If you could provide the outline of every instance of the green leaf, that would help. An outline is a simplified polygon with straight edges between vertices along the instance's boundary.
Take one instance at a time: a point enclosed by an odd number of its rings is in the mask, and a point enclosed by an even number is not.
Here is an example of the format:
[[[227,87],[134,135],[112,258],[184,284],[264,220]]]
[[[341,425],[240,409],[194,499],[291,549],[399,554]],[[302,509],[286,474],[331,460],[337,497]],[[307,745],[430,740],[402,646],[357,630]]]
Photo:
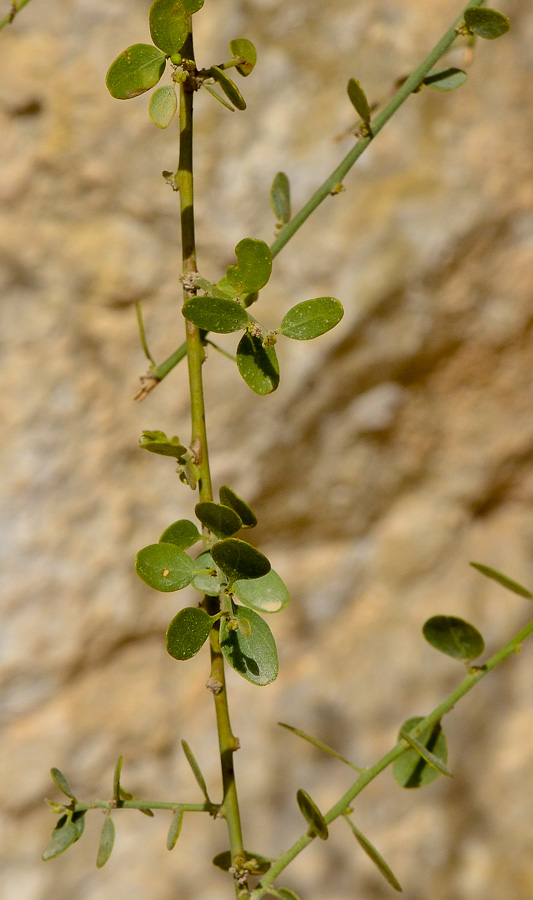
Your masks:
[[[190,584],[197,570],[194,561],[175,544],[167,543],[151,544],[139,551],[136,558],[135,569],[140,578],[147,584],[156,590],[163,592],[170,592],[180,590]]]
[[[150,99],[149,108],[149,114],[152,121],[158,127],[163,129],[168,127],[174,117],[177,110],[177,98],[174,85],[166,85],[155,90]]]
[[[498,11],[492,9],[479,7],[474,7],[464,11],[465,23],[469,31],[485,39],[494,39],[506,33],[510,27],[510,21],[505,15]]]
[[[170,656],[178,660],[187,660],[196,655],[208,638],[214,619],[207,614],[204,610],[197,607],[187,607],[179,612],[171,621],[166,631],[166,649]]]
[[[533,593],[523,586],[497,570],[483,564],[472,562],[469,564],[487,577],[497,582],[509,590],[519,595],[529,599],[533,599]]]
[[[369,126],[371,118],[371,110],[365,93],[359,81],[353,78],[350,78],[347,88],[349,99],[365,125]]]
[[[50,771],[51,776],[53,780],[59,789],[68,797],[76,803],[76,798],[69,783],[67,779],[59,769],[54,766]]]
[[[221,619],[220,636],[221,649],[230,666],[239,674],[251,683],[262,686],[270,683],[277,678],[279,667],[276,645],[269,627],[261,617],[251,610],[240,607],[234,607],[234,619],[229,622],[225,619]]]
[[[282,321],[278,331],[287,337],[297,340],[307,340],[315,338],[325,333],[331,329],[342,319],[344,312],[342,305],[337,299],[330,297],[322,297],[299,303],[288,311]]]
[[[122,769],[123,761],[123,757],[124,756],[120,755],[117,760],[114,771],[113,782],[113,794],[114,802],[117,807],[120,805],[121,796],[120,789],[120,778]]]
[[[278,721],[278,724],[288,730],[312,744],[321,750],[336,758],[358,772],[362,772],[363,770],[352,763],[328,745],[323,742],[292,726]]]
[[[140,447],[150,452],[175,458],[183,462],[185,456],[188,452],[186,447],[180,443],[179,437],[175,436],[169,439],[164,432],[157,430],[153,431],[143,431],[139,443]]]
[[[257,55],[255,47],[252,42],[246,39],[241,38],[230,41],[229,46],[230,51],[233,57],[244,57],[244,62],[236,67],[237,71],[244,77],[248,76],[255,66],[257,59]]]
[[[246,108],[246,103],[239,90],[231,78],[228,77],[225,71],[216,66],[212,66],[209,71],[221,88],[230,102],[238,109],[242,111]]]
[[[429,72],[423,80],[423,84],[434,89],[442,91],[449,91],[460,87],[466,80],[467,76],[464,70],[454,67],[445,67],[447,68],[434,69]]]
[[[67,814],[61,817],[52,833],[52,839],[43,851],[42,856],[43,861],[47,861],[55,858],[64,852],[81,837],[85,824],[85,812],[74,813],[71,817]]]
[[[344,817],[350,827],[355,837],[362,848],[367,855],[377,867],[389,884],[398,892],[402,892],[401,886],[392,871],[379,852],[363,833],[359,830],[348,816]]]
[[[262,339],[245,332],[238,345],[236,357],[238,370],[247,385],[257,394],[263,396],[275,391],[279,384],[280,376],[277,355],[273,346],[264,347]]]
[[[272,568],[267,574],[259,578],[235,581],[232,587],[233,592],[239,601],[248,607],[262,613],[276,613],[286,606],[290,598],[289,591],[279,575]]]
[[[229,537],[242,529],[242,521],[239,515],[234,510],[227,506],[210,501],[202,501],[195,506],[195,514],[204,527],[205,527],[219,538]]]
[[[447,766],[434,754],[430,751],[416,738],[402,730],[400,733],[402,738],[418,753],[421,758],[440,773],[453,778],[453,774]]]
[[[107,72],[106,81],[107,88],[113,97],[117,99],[129,99],[144,93],[155,85],[160,80],[166,65],[165,54],[152,45],[139,43],[131,46],[122,52],[112,64]]]
[[[201,539],[201,535],[194,523],[186,519],[182,519],[175,522],[165,529],[159,540],[160,543],[167,543],[174,544],[183,550],[187,550]]]
[[[254,875],[264,874],[270,869],[273,859],[260,854],[244,850],[246,860],[245,867],[247,871]],[[212,864],[224,871],[229,871],[233,864],[231,851],[227,850],[216,855],[212,860]]]
[[[423,627],[423,634],[428,643],[443,653],[460,660],[472,660],[478,657],[484,650],[484,642],[480,633],[469,623],[459,618],[451,616],[435,616],[426,621]]]
[[[328,839],[328,828],[325,820],[319,809],[309,795],[309,794],[300,788],[297,793],[297,801],[301,812],[310,827],[309,832],[312,836],[317,836],[322,840]]]
[[[108,860],[112,852],[115,838],[115,828],[114,823],[111,817],[107,814],[102,828],[98,850],[96,864],[98,868],[102,868]]]
[[[246,327],[250,321],[250,315],[234,300],[212,297],[199,296],[190,298],[184,305],[182,312],[184,317],[200,328],[217,333],[231,333]]]
[[[239,242],[235,248],[235,252],[237,259],[237,266],[228,266],[226,273],[229,284],[240,293],[252,293],[258,291],[265,286],[270,277],[272,268],[272,257],[270,249],[264,241],[250,238],[245,238]]]
[[[183,822],[184,812],[182,806],[177,806],[173,814],[169,828],[166,844],[168,850],[172,850],[176,844],[178,838],[180,834]]]
[[[300,900],[299,896],[295,892],[290,889],[284,888],[280,888],[276,893],[279,900]]]
[[[203,88],[212,96],[226,108],[230,111],[235,111],[234,107],[230,104],[208,84],[204,83]]]
[[[291,208],[290,185],[289,180],[286,174],[282,172],[278,172],[273,181],[270,192],[271,204],[277,220],[280,224],[285,224],[290,221],[291,215]]]
[[[435,780],[439,775],[437,769],[422,759],[418,751],[413,749],[407,749],[393,764],[392,770],[394,778],[399,785],[405,788],[416,788],[424,786]],[[439,721],[418,735],[418,741],[443,763],[447,762],[447,742]],[[401,727],[398,739],[402,739],[404,734],[410,732],[422,721],[422,717],[414,717],[407,720]]]
[[[170,55],[180,51],[187,37],[190,24],[190,17],[203,6],[204,0],[155,0],[150,9],[149,19],[151,36],[154,44],[162,50],[165,54]]]
[[[247,543],[235,538],[229,538],[218,542],[211,548],[211,555],[218,568],[222,570],[231,582],[240,579],[258,578],[268,573],[271,567],[270,563],[266,557],[254,547]]]
[[[221,592],[226,583],[225,577],[218,572],[211,554],[208,550],[196,557],[195,564],[198,569],[213,570],[210,572],[200,572],[196,574],[192,582],[192,587],[202,593],[212,596],[218,596]]]
[[[251,507],[228,486],[221,486],[219,493],[220,503],[234,510],[239,516],[242,522],[242,526],[246,528],[251,528],[257,525],[257,518]]]
[[[186,741],[182,740],[181,742],[184,753],[191,768],[197,782],[207,802],[210,802],[205,780],[198,763],[190,747]]]

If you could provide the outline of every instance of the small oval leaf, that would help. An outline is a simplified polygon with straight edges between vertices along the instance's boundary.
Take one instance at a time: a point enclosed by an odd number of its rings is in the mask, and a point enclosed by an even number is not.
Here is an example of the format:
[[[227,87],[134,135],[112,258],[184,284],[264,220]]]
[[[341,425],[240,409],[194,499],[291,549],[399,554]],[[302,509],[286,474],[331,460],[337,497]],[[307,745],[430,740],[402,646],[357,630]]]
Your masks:
[[[371,113],[370,107],[365,93],[359,81],[353,78],[350,78],[347,88],[349,98],[352,104],[366,126],[370,125]]]
[[[529,599],[533,599],[533,593],[525,587],[497,570],[483,564],[472,562],[469,564],[487,577],[497,582],[509,590],[521,596]]]
[[[149,108],[149,114],[152,121],[158,127],[163,129],[168,127],[174,117],[177,110],[177,98],[175,89],[173,85],[166,85],[155,90],[150,99]]]
[[[155,0],[150,9],[149,19],[151,36],[154,44],[168,55],[176,53],[180,51],[187,37],[190,23],[190,16],[203,6],[204,0]]]
[[[423,625],[423,634],[426,640],[436,649],[454,658],[466,661],[476,659],[484,651],[484,642],[482,636],[471,624],[457,617],[440,615],[431,618]]]
[[[166,59],[164,53],[152,45],[139,43],[129,47],[111,64],[106,77],[106,84],[111,95],[117,99],[130,99],[143,93],[150,89],[160,80],[166,65]]]
[[[169,543],[174,544],[183,550],[187,550],[201,539],[201,535],[194,523],[186,519],[182,519],[175,522],[165,529],[159,540],[160,543]]]
[[[182,310],[184,317],[200,328],[217,333],[230,333],[241,329],[247,326],[250,320],[249,314],[236,301],[220,298],[199,296],[187,300]]]
[[[245,61],[236,67],[237,71],[244,77],[248,76],[255,66],[257,59],[256,49],[252,42],[246,39],[241,38],[230,41],[229,46],[230,51],[233,57],[242,57]]]
[[[59,789],[68,797],[72,800],[76,802],[76,798],[69,783],[67,779],[59,769],[54,766],[50,771],[51,776],[53,780]]]
[[[195,576],[192,582],[192,587],[198,591],[209,596],[219,596],[226,583],[225,577],[218,573],[213,559],[209,551],[205,551],[196,558],[195,563],[197,569],[204,569],[209,571],[203,572],[198,572]]]
[[[278,331],[287,337],[297,340],[307,340],[315,338],[327,332],[340,322],[344,314],[343,307],[337,299],[330,297],[322,297],[299,303],[288,311],[282,321]]]
[[[252,391],[261,396],[265,396],[277,389],[280,378],[278,358],[274,346],[264,347],[261,339],[246,332],[238,344],[236,357],[239,373]]]
[[[423,84],[434,89],[442,91],[448,91],[453,90],[461,86],[466,80],[467,76],[465,71],[459,68],[453,67],[447,67],[445,68],[435,69],[431,70],[423,80]]]
[[[297,801],[301,812],[310,827],[309,830],[310,834],[317,836],[324,841],[328,838],[328,829],[327,824],[322,814],[307,792],[299,788],[297,795]]]
[[[42,861],[47,861],[55,858],[64,852],[81,837],[85,824],[85,812],[74,813],[70,819],[67,814],[61,817],[52,833],[52,839],[42,853]]]
[[[475,7],[465,10],[465,23],[469,31],[484,39],[495,39],[506,33],[510,27],[510,21],[505,15],[498,11],[492,9],[480,7]]]
[[[197,570],[194,561],[176,545],[171,543],[159,543],[150,545],[144,548],[137,554],[135,566],[136,572],[143,581],[156,590],[163,592],[170,592],[180,590],[190,584]]]
[[[275,680],[278,674],[279,666],[276,645],[271,631],[267,624],[261,617],[251,610],[240,607],[234,607],[234,617],[232,625],[237,624],[238,628],[230,627],[227,620],[221,619],[220,636],[220,644],[222,652],[231,667],[244,678],[254,684],[263,686]]]
[[[237,579],[249,579],[258,578],[268,573],[271,567],[270,562],[262,553],[248,543],[235,538],[229,538],[218,542],[211,548],[211,555],[218,568],[222,570],[231,582]]]
[[[226,273],[229,284],[240,293],[252,293],[258,291],[265,286],[270,277],[272,269],[272,257],[270,249],[264,241],[250,238],[245,238],[239,242],[235,248],[235,252],[237,259],[237,265],[228,267]]]
[[[229,537],[242,529],[242,521],[240,517],[234,510],[227,506],[210,501],[202,501],[195,506],[195,514],[204,527],[220,538]]]
[[[390,885],[398,892],[402,892],[401,886],[394,874],[384,859],[374,846],[363,833],[359,830],[348,816],[344,816],[356,839],[366,854],[372,861]]]
[[[281,224],[285,224],[289,222],[291,217],[291,208],[290,185],[289,180],[286,174],[282,172],[278,172],[275,177],[272,184],[270,194],[272,207],[277,220]]]
[[[394,779],[403,788],[418,788],[431,783],[439,776],[438,770],[424,760],[416,750],[408,748],[393,764],[392,770]],[[417,740],[445,765],[447,761],[447,743],[446,738],[439,722],[419,734]],[[397,739],[402,739],[402,732],[408,733],[412,730],[422,721],[422,717],[414,717],[407,720],[402,726]]]
[[[102,868],[108,860],[112,852],[115,838],[115,827],[112,818],[108,815],[105,819],[102,829],[100,839],[97,856],[96,864],[98,868]]]
[[[196,655],[208,638],[214,620],[203,610],[197,607],[187,607],[179,612],[169,624],[166,634],[166,649],[170,656],[181,661],[189,659]]]
[[[258,520],[250,506],[229,487],[224,485],[220,488],[219,495],[220,502],[226,506],[232,508],[239,516],[242,522],[243,527],[250,528],[256,526]]]
[[[272,569],[267,574],[259,578],[248,580],[238,580],[233,583],[232,590],[238,600],[246,606],[263,613],[276,613],[286,606],[290,598],[289,591],[279,575]]]
[[[168,850],[172,850],[176,844],[182,828],[184,812],[182,806],[178,806],[174,811],[168,831],[166,845]]]
[[[235,83],[226,75],[225,71],[214,65],[209,71],[221,88],[230,102],[234,105],[234,107],[242,111],[246,109],[246,103]]]

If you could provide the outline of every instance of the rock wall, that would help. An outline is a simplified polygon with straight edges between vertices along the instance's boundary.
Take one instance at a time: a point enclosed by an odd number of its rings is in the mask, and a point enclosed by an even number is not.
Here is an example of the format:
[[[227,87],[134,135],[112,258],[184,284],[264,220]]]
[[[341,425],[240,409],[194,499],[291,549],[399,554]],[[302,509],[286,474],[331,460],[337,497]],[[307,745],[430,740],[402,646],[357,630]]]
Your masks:
[[[531,585],[533,469],[531,257],[533,250],[531,92],[533,10],[525,0],[505,0],[501,8],[512,20],[512,32],[494,43],[480,41],[466,85],[449,95],[426,90],[412,97],[345,180],[345,191],[328,200],[279,256],[261,307],[274,326],[288,306],[305,298],[333,294],[346,305],[343,324],[313,344],[281,346],[282,381],[276,395],[256,399],[213,350],[206,371],[214,477],[250,498],[260,518],[256,540],[291,586],[292,601],[285,615],[268,620],[280,644],[279,682],[259,690],[230,673],[234,730],[242,738],[238,764],[247,845],[275,855],[302,831],[294,794],[302,786],[325,808],[347,787],[347,770],[276,726],[280,719],[315,734],[363,766],[388,750],[403,719],[428,711],[462,679],[462,668],[427,647],[419,629],[435,612],[464,616],[481,628],[491,653],[528,620],[528,604],[475,574],[467,562],[477,558]],[[177,163],[177,131],[158,132],[148,119],[146,97],[118,104],[103,85],[107,66],[126,45],[147,39],[148,0],[34,0],[0,36],[0,248],[4,502],[0,520],[4,580],[0,666],[2,734],[0,745],[0,897],[21,900],[194,900],[230,896],[224,876],[204,862],[226,846],[223,823],[186,818],[179,844],[170,855],[164,847],[168,817],[118,814],[116,850],[103,872],[93,867],[101,819],[94,813],[81,843],[46,866],[38,859],[53,823],[42,797],[57,797],[47,771],[57,764],[83,797],[109,796],[115,758],[124,754],[124,785],[142,796],[197,800],[198,793],[178,744],[183,737],[192,745],[217,796],[218,768],[204,653],[183,667],[165,655],[163,631],[186,595],[154,595],[131,569],[135,553],[178,517],[191,515],[193,496],[177,481],[172,463],[138,451],[141,430],[156,427],[188,438],[187,381],[183,364],[140,405],[131,400],[146,365],[139,343],[133,303],[142,298],[151,351],[162,360],[181,342],[176,198],[159,174]],[[282,0],[209,0],[195,18],[199,65],[225,58],[229,39],[246,35],[258,45],[259,67],[243,85],[248,111],[231,114],[204,95],[197,99],[196,177],[200,268],[215,279],[232,260],[234,243],[248,235],[272,240],[269,183],[280,168],[290,176],[297,209],[351,147],[354,118],[344,90],[349,76],[360,78],[372,100],[386,97],[396,78],[410,72],[460,11],[451,0],[389,2]],[[533,648],[528,646],[469,695],[446,721],[453,776],[418,792],[400,791],[385,772],[357,801],[356,820],[390,862],[410,900],[529,900],[533,892],[532,737]],[[390,897],[390,889],[339,823],[327,844],[308,849],[286,881],[307,900]]]

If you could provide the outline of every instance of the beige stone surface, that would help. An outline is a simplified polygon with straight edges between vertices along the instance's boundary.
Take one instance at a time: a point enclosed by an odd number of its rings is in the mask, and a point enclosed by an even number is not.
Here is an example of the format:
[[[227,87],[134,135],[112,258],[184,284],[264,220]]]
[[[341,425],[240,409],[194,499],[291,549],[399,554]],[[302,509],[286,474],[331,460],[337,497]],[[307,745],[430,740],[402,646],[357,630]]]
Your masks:
[[[531,125],[533,10],[527,0],[502,0],[513,30],[498,42],[479,42],[467,82],[457,93],[422,92],[410,99],[345,180],[345,191],[328,200],[279,257],[260,306],[265,323],[275,326],[288,305],[330,293],[344,301],[346,315],[339,328],[312,344],[280,345],[282,380],[276,395],[257,399],[213,350],[206,371],[214,477],[251,499],[261,521],[254,538],[291,587],[292,601],[284,615],[268,619],[279,643],[281,670],[277,683],[259,690],[230,672],[234,729],[241,739],[238,766],[247,846],[275,855],[302,831],[294,793],[302,786],[325,807],[348,785],[350,772],[276,726],[280,719],[315,734],[363,766],[390,748],[402,720],[429,711],[462,677],[461,666],[436,654],[420,636],[424,620],[437,612],[463,616],[479,626],[491,653],[528,620],[529,603],[486,581],[467,565],[477,558],[533,585],[533,418],[532,369],[533,143]],[[219,766],[204,652],[183,666],[165,655],[165,625],[191,594],[155,595],[136,578],[133,556],[175,519],[193,514],[193,495],[178,482],[171,462],[138,451],[140,431],[156,427],[188,439],[187,378],[181,366],[140,405],[131,401],[146,364],[138,341],[134,302],[142,298],[151,351],[161,360],[182,341],[176,198],[159,174],[177,163],[177,131],[159,132],[148,119],[146,96],[124,104],[110,99],[103,82],[108,65],[127,44],[147,40],[148,0],[34,0],[0,36],[0,339],[3,499],[0,517],[3,589],[0,646],[0,898],[26,900],[197,900],[231,896],[231,886],[205,861],[226,846],[223,823],[188,816],[175,851],[165,850],[167,818],[118,813],[116,848],[105,870],[94,868],[101,816],[93,814],[81,843],[46,866],[39,857],[53,823],[42,797],[59,797],[47,774],[53,764],[65,771],[80,797],[109,797],[114,759],[123,753],[125,787],[144,796],[197,801],[198,792],[179,747],[181,737],[192,744],[217,798]],[[223,60],[231,37],[248,36],[260,51],[257,69],[242,85],[249,109],[232,115],[205,95],[197,101],[196,178],[200,267],[207,277],[219,278],[241,237],[273,238],[269,183],[280,168],[291,177],[294,207],[298,208],[352,145],[354,119],[344,89],[349,76],[360,78],[372,100],[386,97],[396,78],[410,72],[461,9],[455,2],[332,0],[208,0],[196,18],[199,65]],[[410,900],[529,900],[533,894],[533,646],[528,646],[469,695],[446,721],[453,775],[420,792],[400,791],[386,772],[358,799],[355,819],[389,861]],[[327,845],[311,846],[285,881],[306,900],[390,897],[391,890],[338,822]]]

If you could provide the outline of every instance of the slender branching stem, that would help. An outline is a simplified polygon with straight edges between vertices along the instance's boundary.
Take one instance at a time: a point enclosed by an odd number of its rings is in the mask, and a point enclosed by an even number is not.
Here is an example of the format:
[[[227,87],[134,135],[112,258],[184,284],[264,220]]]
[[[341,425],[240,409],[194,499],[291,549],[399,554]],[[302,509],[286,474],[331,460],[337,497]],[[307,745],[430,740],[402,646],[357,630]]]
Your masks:
[[[170,801],[156,801],[148,800],[133,799],[121,801],[119,805],[109,800],[98,800],[87,802],[76,802],[70,807],[75,812],[83,812],[88,810],[101,808],[106,810],[123,809],[137,809],[143,811],[149,811],[157,809],[164,810],[173,810],[180,808],[185,812],[207,812],[214,816],[217,811],[217,805],[206,802],[197,804],[191,803],[185,803]]]
[[[505,645],[480,667],[473,667],[467,677],[429,715],[422,719],[410,733],[411,737],[419,737],[422,732],[441,720],[444,715],[452,710],[456,703],[470,691],[478,682],[510,656],[520,652],[522,644],[533,632],[533,619]],[[400,739],[378,762],[364,770],[352,785],[324,816],[325,820],[328,825],[339,817],[346,814],[356,796],[375,778],[410,747],[407,741]],[[259,900],[267,893],[268,888],[293,859],[315,839],[307,831],[286,851],[280,855],[256,888],[250,895],[251,900]]]

